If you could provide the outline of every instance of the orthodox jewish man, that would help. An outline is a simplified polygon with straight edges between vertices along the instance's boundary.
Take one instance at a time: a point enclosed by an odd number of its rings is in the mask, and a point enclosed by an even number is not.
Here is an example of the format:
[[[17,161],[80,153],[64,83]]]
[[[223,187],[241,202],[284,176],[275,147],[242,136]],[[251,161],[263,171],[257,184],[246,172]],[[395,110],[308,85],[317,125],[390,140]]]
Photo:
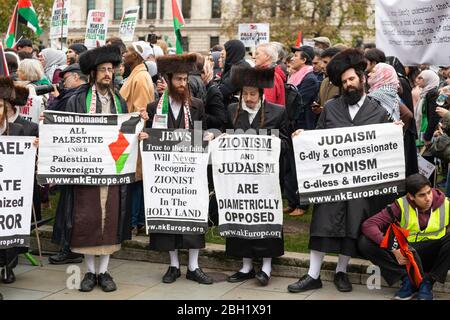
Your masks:
[[[308,290],[321,288],[320,270],[325,253],[333,253],[339,255],[334,281],[336,288],[342,292],[352,291],[352,287],[347,274],[347,267],[350,257],[357,257],[357,241],[360,231],[360,225],[364,219],[377,211],[375,207],[389,203],[380,203],[380,198],[373,197],[353,200],[318,204],[314,206],[313,214],[310,229],[310,265],[308,273],[298,281],[288,286],[288,292],[303,292]],[[336,55],[327,66],[327,74],[334,85],[341,87],[343,94],[327,102],[318,120],[317,129],[329,129],[376,124],[388,122],[387,112],[374,100],[366,96],[364,89],[366,80],[364,73],[366,62],[362,53],[355,49],[348,49]],[[301,134],[300,129],[292,135]]]
[[[237,87],[242,88],[238,102],[232,104],[228,107],[230,118],[228,123],[232,125],[232,129],[238,130],[240,129],[247,133],[248,130],[252,130],[259,135],[259,129],[266,129],[268,134],[276,134],[271,130],[277,130],[282,143],[280,159],[283,159],[283,152],[287,149],[289,144],[287,135],[285,109],[283,106],[271,103],[266,100],[264,94],[264,90],[274,86],[275,68],[254,68],[243,66],[233,66],[231,77],[232,83]],[[265,286],[269,283],[272,268],[271,263],[273,258],[284,255],[284,243],[283,238],[271,238],[251,240],[232,237],[226,238],[226,254],[232,256],[243,258],[243,265],[240,270],[228,278],[228,282],[241,282],[252,278],[256,278],[260,285]],[[255,272],[253,265],[253,259],[262,259],[262,267],[259,272]],[[275,180],[274,183],[281,183]]]
[[[189,73],[196,70],[197,55],[193,54],[162,56],[157,59],[158,72],[165,75],[168,86],[160,99],[148,105],[147,109],[149,117],[146,128],[165,129],[193,129],[195,121],[204,121],[204,108],[202,100],[192,97],[189,90],[188,81]],[[199,268],[198,262],[199,250],[205,247],[205,235],[164,234],[158,233],[150,233],[150,249],[163,252],[168,250],[170,258],[170,265],[166,273],[162,279],[164,283],[173,283],[181,274],[179,265],[178,252],[179,249],[189,249],[189,260],[186,278],[197,282],[201,284],[212,284],[213,280]],[[140,139],[144,139],[148,138],[148,133],[141,133]],[[205,127],[204,122],[202,124],[203,130]]]
[[[108,271],[110,255],[120,249],[122,240],[130,239],[129,224],[127,217],[127,185],[103,186],[94,186],[76,185],[74,186],[66,186],[61,194],[61,199],[57,210],[64,212],[60,216],[65,218],[65,223],[73,224],[68,234],[62,234],[61,237],[70,237],[70,245],[72,252],[84,254],[87,271],[80,285],[80,291],[89,292],[98,284],[105,293],[117,290],[116,285]],[[69,99],[66,108],[67,112],[94,114],[119,114],[128,112],[125,100],[113,88],[114,69],[120,64],[122,59],[120,49],[114,46],[104,46],[87,51],[80,55],[79,62],[82,73],[89,75],[89,83],[81,86],[76,94]],[[95,255],[100,256],[97,274],[95,267]]]

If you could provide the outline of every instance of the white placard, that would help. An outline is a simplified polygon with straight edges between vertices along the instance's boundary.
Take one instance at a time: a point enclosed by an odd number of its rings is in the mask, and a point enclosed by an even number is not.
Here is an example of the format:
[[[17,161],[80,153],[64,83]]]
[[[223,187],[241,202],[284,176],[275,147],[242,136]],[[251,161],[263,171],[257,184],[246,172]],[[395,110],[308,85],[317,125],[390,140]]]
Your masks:
[[[50,111],[46,111],[39,127],[40,141],[38,167],[38,182],[42,184],[79,185],[120,185],[134,182],[138,152],[138,134],[142,131],[144,124],[138,113],[119,114],[103,114],[95,115]]]
[[[428,161],[420,155],[418,155],[418,165],[419,173],[423,175],[428,178],[430,178],[430,177],[436,168],[436,166],[432,163]]]
[[[133,41],[133,38],[139,14],[139,6],[135,6],[126,9],[123,14],[121,22],[119,29],[119,37],[125,42],[129,42]]]
[[[429,64],[432,65],[450,65],[450,3],[446,0],[376,0],[375,9],[376,37],[376,46],[385,52],[386,56],[395,56],[405,65]]]
[[[0,136],[0,243],[0,249],[29,246],[29,239],[31,223],[31,217],[33,198],[34,177],[36,153],[36,147],[32,144],[36,137],[10,136]]]
[[[315,130],[305,131],[293,138],[295,160],[300,199],[301,204],[342,201],[387,194],[399,193],[403,191],[405,175],[405,164],[402,127],[391,123],[362,126],[347,127],[335,129]]]
[[[23,117],[25,119],[29,121],[33,122],[37,124],[39,123],[39,118],[41,111],[41,107],[43,99],[41,96],[30,95],[28,99],[27,104],[24,106],[19,106],[19,115]]]
[[[281,145],[279,138],[269,136],[247,135],[227,135],[215,139],[211,144],[211,156],[213,168],[213,177],[219,213],[219,231],[221,236],[250,239],[281,238],[283,219],[281,190],[279,180],[279,164]]]
[[[52,39],[63,38],[67,38],[68,34],[68,29],[70,12],[71,0],[55,0],[53,4],[51,20],[50,25],[50,38]]]
[[[253,24],[239,24],[238,39],[243,42],[246,47],[256,47],[260,44],[269,43],[270,39],[270,24],[262,23],[255,23]]]
[[[89,10],[86,29],[85,40],[84,44],[89,50],[96,47],[105,45],[106,41],[106,37],[108,25],[108,13],[104,10]]]
[[[193,234],[205,234],[208,226],[208,218],[209,196],[207,174],[208,156],[206,145],[203,141],[201,131],[178,129],[148,129],[149,139],[142,141],[141,146],[144,190],[144,198],[146,217],[146,225],[148,233]],[[194,142],[199,141],[199,146]]]

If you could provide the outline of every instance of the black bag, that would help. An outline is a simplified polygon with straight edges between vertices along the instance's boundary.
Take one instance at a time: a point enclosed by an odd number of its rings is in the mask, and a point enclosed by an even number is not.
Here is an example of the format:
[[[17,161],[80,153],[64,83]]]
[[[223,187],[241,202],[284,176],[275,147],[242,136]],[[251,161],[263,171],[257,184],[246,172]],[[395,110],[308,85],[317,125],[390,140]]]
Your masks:
[[[305,112],[305,106],[303,102],[302,96],[298,90],[297,87],[291,84],[285,84],[285,97],[286,101],[285,106],[288,119],[288,131],[293,132],[297,129],[297,125],[301,116],[301,114]]]
[[[435,139],[430,147],[424,152],[423,156],[431,156],[436,157],[445,162],[449,163],[450,161],[450,138],[448,135],[444,134],[436,138]]]

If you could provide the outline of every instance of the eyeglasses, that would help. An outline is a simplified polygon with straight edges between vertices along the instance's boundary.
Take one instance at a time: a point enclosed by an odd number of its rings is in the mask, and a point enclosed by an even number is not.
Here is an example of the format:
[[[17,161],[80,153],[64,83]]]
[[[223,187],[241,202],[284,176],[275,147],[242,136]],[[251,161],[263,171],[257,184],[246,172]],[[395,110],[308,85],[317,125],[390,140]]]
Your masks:
[[[114,72],[114,68],[111,68],[101,67],[96,69],[98,70],[96,71],[105,72],[103,73],[109,72],[107,73],[112,73]]]

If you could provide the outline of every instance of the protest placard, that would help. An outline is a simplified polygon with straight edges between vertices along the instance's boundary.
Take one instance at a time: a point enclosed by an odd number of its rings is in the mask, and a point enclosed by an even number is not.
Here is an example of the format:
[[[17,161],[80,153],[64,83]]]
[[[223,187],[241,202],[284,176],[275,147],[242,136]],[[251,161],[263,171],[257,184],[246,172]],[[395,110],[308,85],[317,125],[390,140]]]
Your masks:
[[[142,130],[144,124],[138,113],[118,114],[81,114],[51,111],[46,111],[44,115],[45,119],[40,122],[40,146],[38,164],[38,181],[42,184],[54,183],[61,185],[118,185],[134,182],[138,152],[138,135]]]
[[[344,127],[345,128],[306,131],[293,138],[293,142],[297,177],[301,204],[343,201],[380,195],[400,193],[404,190],[405,164],[402,127],[391,123],[364,126]]]
[[[219,213],[219,232],[221,236],[249,239],[281,238],[283,219],[281,190],[279,181],[279,164],[281,144],[279,138],[269,136],[247,135],[227,135],[215,139],[211,144],[211,156],[213,168],[213,177]]]
[[[105,10],[89,10],[86,29],[85,40],[84,44],[89,50],[96,47],[105,45],[106,41],[106,37],[108,25],[108,16]]]
[[[129,42],[133,41],[134,32],[136,27],[137,21],[139,14],[139,6],[136,6],[128,8],[124,11],[123,15],[119,29],[119,37],[125,42]]]
[[[40,109],[42,104],[43,98],[40,96],[38,96],[33,95],[28,97],[27,104],[24,106],[19,106],[19,115],[23,117],[23,118],[27,120],[38,124],[39,122],[39,118],[41,111]]]
[[[0,249],[29,246],[29,237],[30,233],[33,196],[34,179],[36,152],[36,148],[33,144],[35,137],[9,136],[0,136],[0,223]]]
[[[69,21],[71,0],[55,0],[53,4],[51,20],[50,25],[50,39],[63,38],[67,38],[68,34],[68,27]]]
[[[146,226],[149,233],[194,234],[205,234],[208,226],[208,216],[209,196],[207,176],[208,155],[201,131],[178,129],[174,130],[148,129],[149,139],[142,141],[141,148],[143,166],[144,199],[146,216]],[[200,141],[199,145],[195,145],[194,141]],[[197,133],[198,139],[193,139]]]
[[[419,64],[442,65],[446,66],[450,64],[450,51],[443,49],[450,47],[450,3],[446,0],[435,0],[431,1],[415,0],[376,0],[375,6],[376,46],[385,52],[387,56],[395,56],[405,65],[415,65]]]
[[[270,25],[265,23],[255,23],[253,24],[239,24],[238,39],[243,42],[246,47],[256,47],[260,44],[269,43],[270,39]]]

